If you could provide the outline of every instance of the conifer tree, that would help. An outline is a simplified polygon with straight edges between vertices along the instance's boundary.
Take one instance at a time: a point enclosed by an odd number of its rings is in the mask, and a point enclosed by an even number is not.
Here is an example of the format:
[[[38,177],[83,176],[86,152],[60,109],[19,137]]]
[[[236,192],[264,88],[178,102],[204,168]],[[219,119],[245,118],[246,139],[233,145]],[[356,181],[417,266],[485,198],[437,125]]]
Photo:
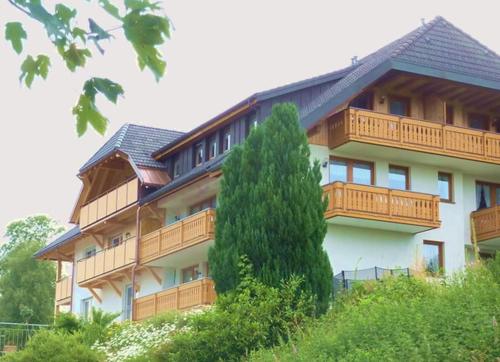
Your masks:
[[[246,255],[251,263],[256,277],[267,285],[276,286],[292,275],[303,275],[304,287],[317,297],[318,312],[324,312],[327,308],[332,286],[332,272],[328,257],[322,246],[327,227],[324,218],[326,203],[322,198],[321,177],[319,162],[311,163],[307,138],[299,123],[298,113],[295,105],[287,103],[274,106],[271,114],[262,124],[253,130],[244,144],[233,149],[223,167],[223,178],[218,202],[215,246],[209,251],[209,261],[218,294],[235,289],[239,282],[238,263],[241,256]]]

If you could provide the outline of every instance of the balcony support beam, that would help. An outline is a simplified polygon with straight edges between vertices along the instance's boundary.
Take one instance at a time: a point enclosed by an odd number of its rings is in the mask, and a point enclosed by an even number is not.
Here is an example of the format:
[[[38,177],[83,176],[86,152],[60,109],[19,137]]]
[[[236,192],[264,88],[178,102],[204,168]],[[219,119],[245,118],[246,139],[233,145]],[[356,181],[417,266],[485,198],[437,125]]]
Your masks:
[[[122,294],[120,290],[111,279],[108,279],[106,280],[107,282],[117,294],[120,298],[122,295]]]
[[[93,288],[89,287],[88,288],[89,291],[92,295],[99,303],[100,305],[102,302],[102,300],[100,296],[95,292]]]
[[[162,280],[161,278],[154,269],[153,267],[145,266],[145,270],[146,268],[152,275],[159,285],[162,285]]]
[[[104,247],[103,237],[102,236],[98,236],[94,234],[89,234],[91,237],[102,250]]]

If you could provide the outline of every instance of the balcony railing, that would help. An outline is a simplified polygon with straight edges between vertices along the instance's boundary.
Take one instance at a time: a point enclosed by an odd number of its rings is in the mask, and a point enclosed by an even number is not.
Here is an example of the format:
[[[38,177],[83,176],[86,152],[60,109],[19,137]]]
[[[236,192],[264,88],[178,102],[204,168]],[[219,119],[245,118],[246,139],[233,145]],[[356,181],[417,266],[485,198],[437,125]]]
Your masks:
[[[72,294],[72,277],[68,276],[66,276],[57,281],[56,282],[56,303],[64,302],[71,298]]]
[[[134,263],[136,258],[136,238],[133,237],[126,240],[117,246],[101,250],[92,256],[78,261],[76,273],[77,275],[77,283],[80,284],[86,283],[92,280],[112,273],[116,271],[124,269]]]
[[[80,212],[80,228],[84,228],[117,212],[138,201],[138,179],[136,178],[124,183],[118,187],[110,191],[81,207]]]
[[[216,300],[216,295],[213,281],[208,278],[204,278],[198,280],[186,283],[154,294],[139,298],[134,301],[134,320],[142,320],[170,310],[184,310],[198,306],[207,305],[211,304]]]
[[[428,121],[408,118],[387,114],[377,113],[372,111],[350,108],[334,116],[329,126],[329,144],[332,149],[350,141],[355,141],[418,151],[478,161],[500,164],[500,134],[460,127],[446,125]]]
[[[324,186],[324,193],[328,198],[328,205],[325,215],[327,219],[338,216],[368,219],[378,221],[382,221],[427,227],[432,228],[436,228],[440,226],[439,214],[439,196],[408,191],[395,190],[386,188],[339,182],[335,182]]]
[[[496,206],[476,211],[472,213],[472,219],[474,223],[477,241],[483,241],[495,238],[500,238],[500,206]]]
[[[215,209],[208,209],[190,216],[184,219],[162,228],[146,235],[141,238],[139,249],[140,262],[145,263],[155,259],[186,248],[195,244],[205,241],[214,239],[215,221]]]

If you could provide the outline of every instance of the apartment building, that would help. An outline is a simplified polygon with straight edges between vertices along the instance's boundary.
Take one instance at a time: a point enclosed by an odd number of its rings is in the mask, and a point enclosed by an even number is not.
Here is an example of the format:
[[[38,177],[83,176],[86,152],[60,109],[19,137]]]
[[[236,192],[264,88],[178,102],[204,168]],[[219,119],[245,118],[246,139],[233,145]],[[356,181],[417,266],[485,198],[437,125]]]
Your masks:
[[[121,314],[122,319],[141,320],[170,309],[184,310],[212,303],[216,298],[208,262],[208,250],[213,245],[218,191],[222,175],[221,166],[232,147],[243,142],[250,129],[264,121],[275,103],[295,102],[311,148],[311,160],[320,160],[323,178],[321,184],[329,201],[325,217],[329,227],[324,242],[334,273],[377,266],[386,268],[412,267],[421,262],[429,270],[448,274],[461,269],[472,256],[472,240],[477,240],[481,257],[489,257],[500,248],[500,57],[443,18],[439,17],[388,45],[340,70],[253,95],[187,133],[128,124],[124,126],[103,145],[78,172],[83,185],[70,219],[76,226],[38,252],[35,257],[58,262],[56,310],[68,309],[85,317],[93,307]],[[64,275],[64,262],[71,265],[71,273]]]

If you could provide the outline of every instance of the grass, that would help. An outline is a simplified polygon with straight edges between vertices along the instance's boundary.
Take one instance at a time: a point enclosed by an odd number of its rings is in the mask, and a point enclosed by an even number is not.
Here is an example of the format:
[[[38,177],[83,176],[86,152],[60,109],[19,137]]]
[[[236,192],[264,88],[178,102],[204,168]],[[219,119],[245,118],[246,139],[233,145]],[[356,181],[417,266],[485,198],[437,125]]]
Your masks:
[[[290,341],[272,349],[263,349],[252,354],[250,360],[255,362],[272,361],[454,361],[498,361],[500,356],[500,330],[497,323],[500,316],[500,257],[490,263],[471,266],[465,271],[444,282],[430,283],[421,278],[405,278],[387,279],[380,283],[366,283],[334,304],[333,309],[323,317],[311,323]]]

